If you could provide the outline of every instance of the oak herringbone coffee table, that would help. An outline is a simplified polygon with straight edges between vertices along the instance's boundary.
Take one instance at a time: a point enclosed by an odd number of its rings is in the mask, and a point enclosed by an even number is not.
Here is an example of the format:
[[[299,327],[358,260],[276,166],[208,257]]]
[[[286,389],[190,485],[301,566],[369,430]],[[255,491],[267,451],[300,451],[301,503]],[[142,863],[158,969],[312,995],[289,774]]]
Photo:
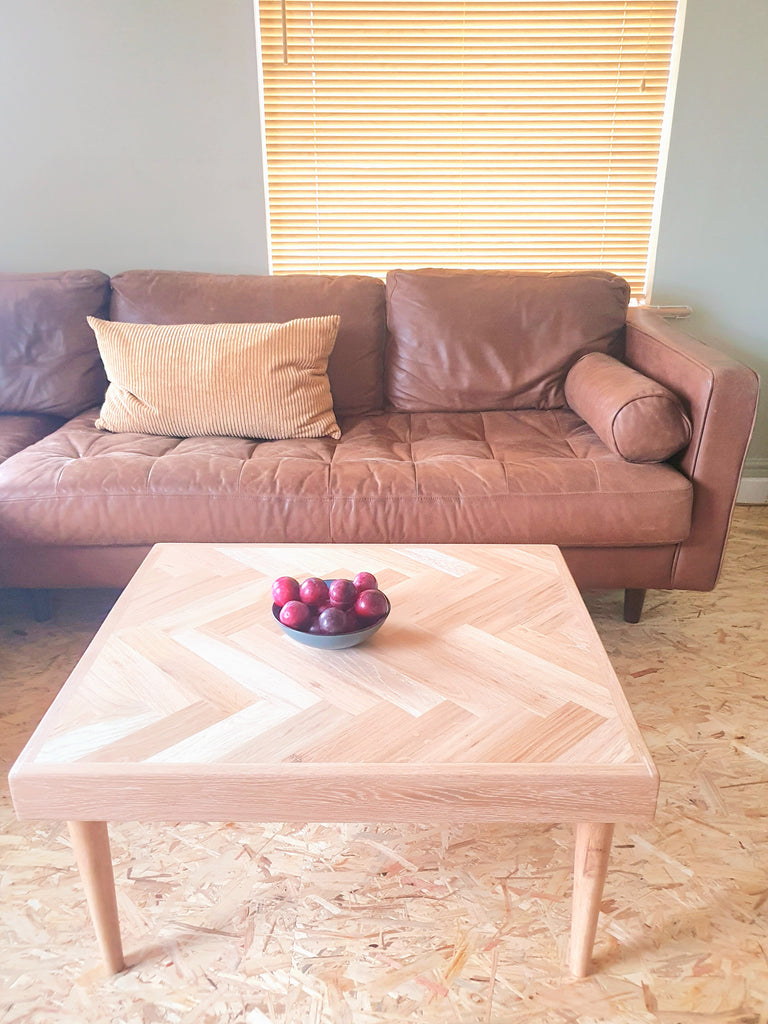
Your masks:
[[[659,779],[600,640],[557,548],[535,546],[160,545],[154,548],[119,600],[11,771],[13,804],[20,819],[66,817],[103,956],[113,972],[124,967],[106,822],[111,820],[472,821],[573,822],[576,836],[570,967],[578,977],[588,972],[614,822],[653,818]],[[344,651],[320,651],[297,644],[280,631],[271,614],[270,584],[276,575],[350,577],[363,568],[373,572],[393,603],[389,621],[367,644]]]

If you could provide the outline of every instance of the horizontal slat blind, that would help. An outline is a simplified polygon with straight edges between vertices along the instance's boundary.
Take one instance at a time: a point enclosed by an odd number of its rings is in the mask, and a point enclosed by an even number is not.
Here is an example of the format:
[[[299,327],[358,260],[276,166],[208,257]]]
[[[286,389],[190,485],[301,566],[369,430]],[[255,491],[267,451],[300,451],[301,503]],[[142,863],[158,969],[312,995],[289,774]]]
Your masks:
[[[605,268],[628,278],[637,297],[644,285],[676,8],[676,0],[563,0],[388,2],[340,0],[260,0],[272,258],[274,272],[383,273],[390,268],[423,266],[550,269]]]

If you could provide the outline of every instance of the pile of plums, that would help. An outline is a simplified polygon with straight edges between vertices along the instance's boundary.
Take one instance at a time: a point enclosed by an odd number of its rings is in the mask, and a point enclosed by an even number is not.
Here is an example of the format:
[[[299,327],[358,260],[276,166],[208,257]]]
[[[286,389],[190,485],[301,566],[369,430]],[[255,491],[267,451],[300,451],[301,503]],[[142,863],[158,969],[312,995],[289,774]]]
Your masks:
[[[375,576],[369,572],[359,572],[353,579],[336,579],[329,581],[316,577],[309,577],[300,583],[293,577],[281,576],[272,583],[272,599],[279,608],[279,619],[285,626],[305,632],[328,635],[347,633],[373,625],[388,613],[389,603],[384,593],[379,589]]]

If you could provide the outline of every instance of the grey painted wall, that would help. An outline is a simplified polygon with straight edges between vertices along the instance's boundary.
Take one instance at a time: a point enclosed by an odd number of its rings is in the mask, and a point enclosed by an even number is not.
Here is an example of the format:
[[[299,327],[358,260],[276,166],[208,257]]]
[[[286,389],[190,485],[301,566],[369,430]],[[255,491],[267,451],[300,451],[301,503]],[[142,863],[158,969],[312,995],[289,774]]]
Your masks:
[[[682,329],[725,350],[758,371],[764,391],[744,476],[768,477],[768,317],[766,309],[766,281],[768,277],[768,41],[768,0],[688,0],[663,199],[652,302],[664,304],[688,304],[695,310],[691,317],[678,323]]]
[[[108,273],[140,267],[221,271],[267,272],[267,257],[259,124],[259,101],[253,13],[251,0],[3,0],[0,15],[0,132],[4,147],[0,167],[0,271],[34,271],[94,267]]]

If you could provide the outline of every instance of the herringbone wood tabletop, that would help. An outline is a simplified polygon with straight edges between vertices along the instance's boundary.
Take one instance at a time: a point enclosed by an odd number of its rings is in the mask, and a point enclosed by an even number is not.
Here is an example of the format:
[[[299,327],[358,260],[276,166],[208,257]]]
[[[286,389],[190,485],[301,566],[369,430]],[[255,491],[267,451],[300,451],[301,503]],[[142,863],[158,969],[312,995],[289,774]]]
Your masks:
[[[234,545],[157,544],[120,599],[12,771],[13,802],[20,817],[93,819],[290,820],[501,820],[613,821],[650,818],[659,780],[602,645],[557,548],[536,546]],[[270,582],[279,575],[349,577],[364,569],[374,573],[393,604],[390,618],[368,644],[342,651],[321,651],[302,646],[283,634],[271,615]]]

